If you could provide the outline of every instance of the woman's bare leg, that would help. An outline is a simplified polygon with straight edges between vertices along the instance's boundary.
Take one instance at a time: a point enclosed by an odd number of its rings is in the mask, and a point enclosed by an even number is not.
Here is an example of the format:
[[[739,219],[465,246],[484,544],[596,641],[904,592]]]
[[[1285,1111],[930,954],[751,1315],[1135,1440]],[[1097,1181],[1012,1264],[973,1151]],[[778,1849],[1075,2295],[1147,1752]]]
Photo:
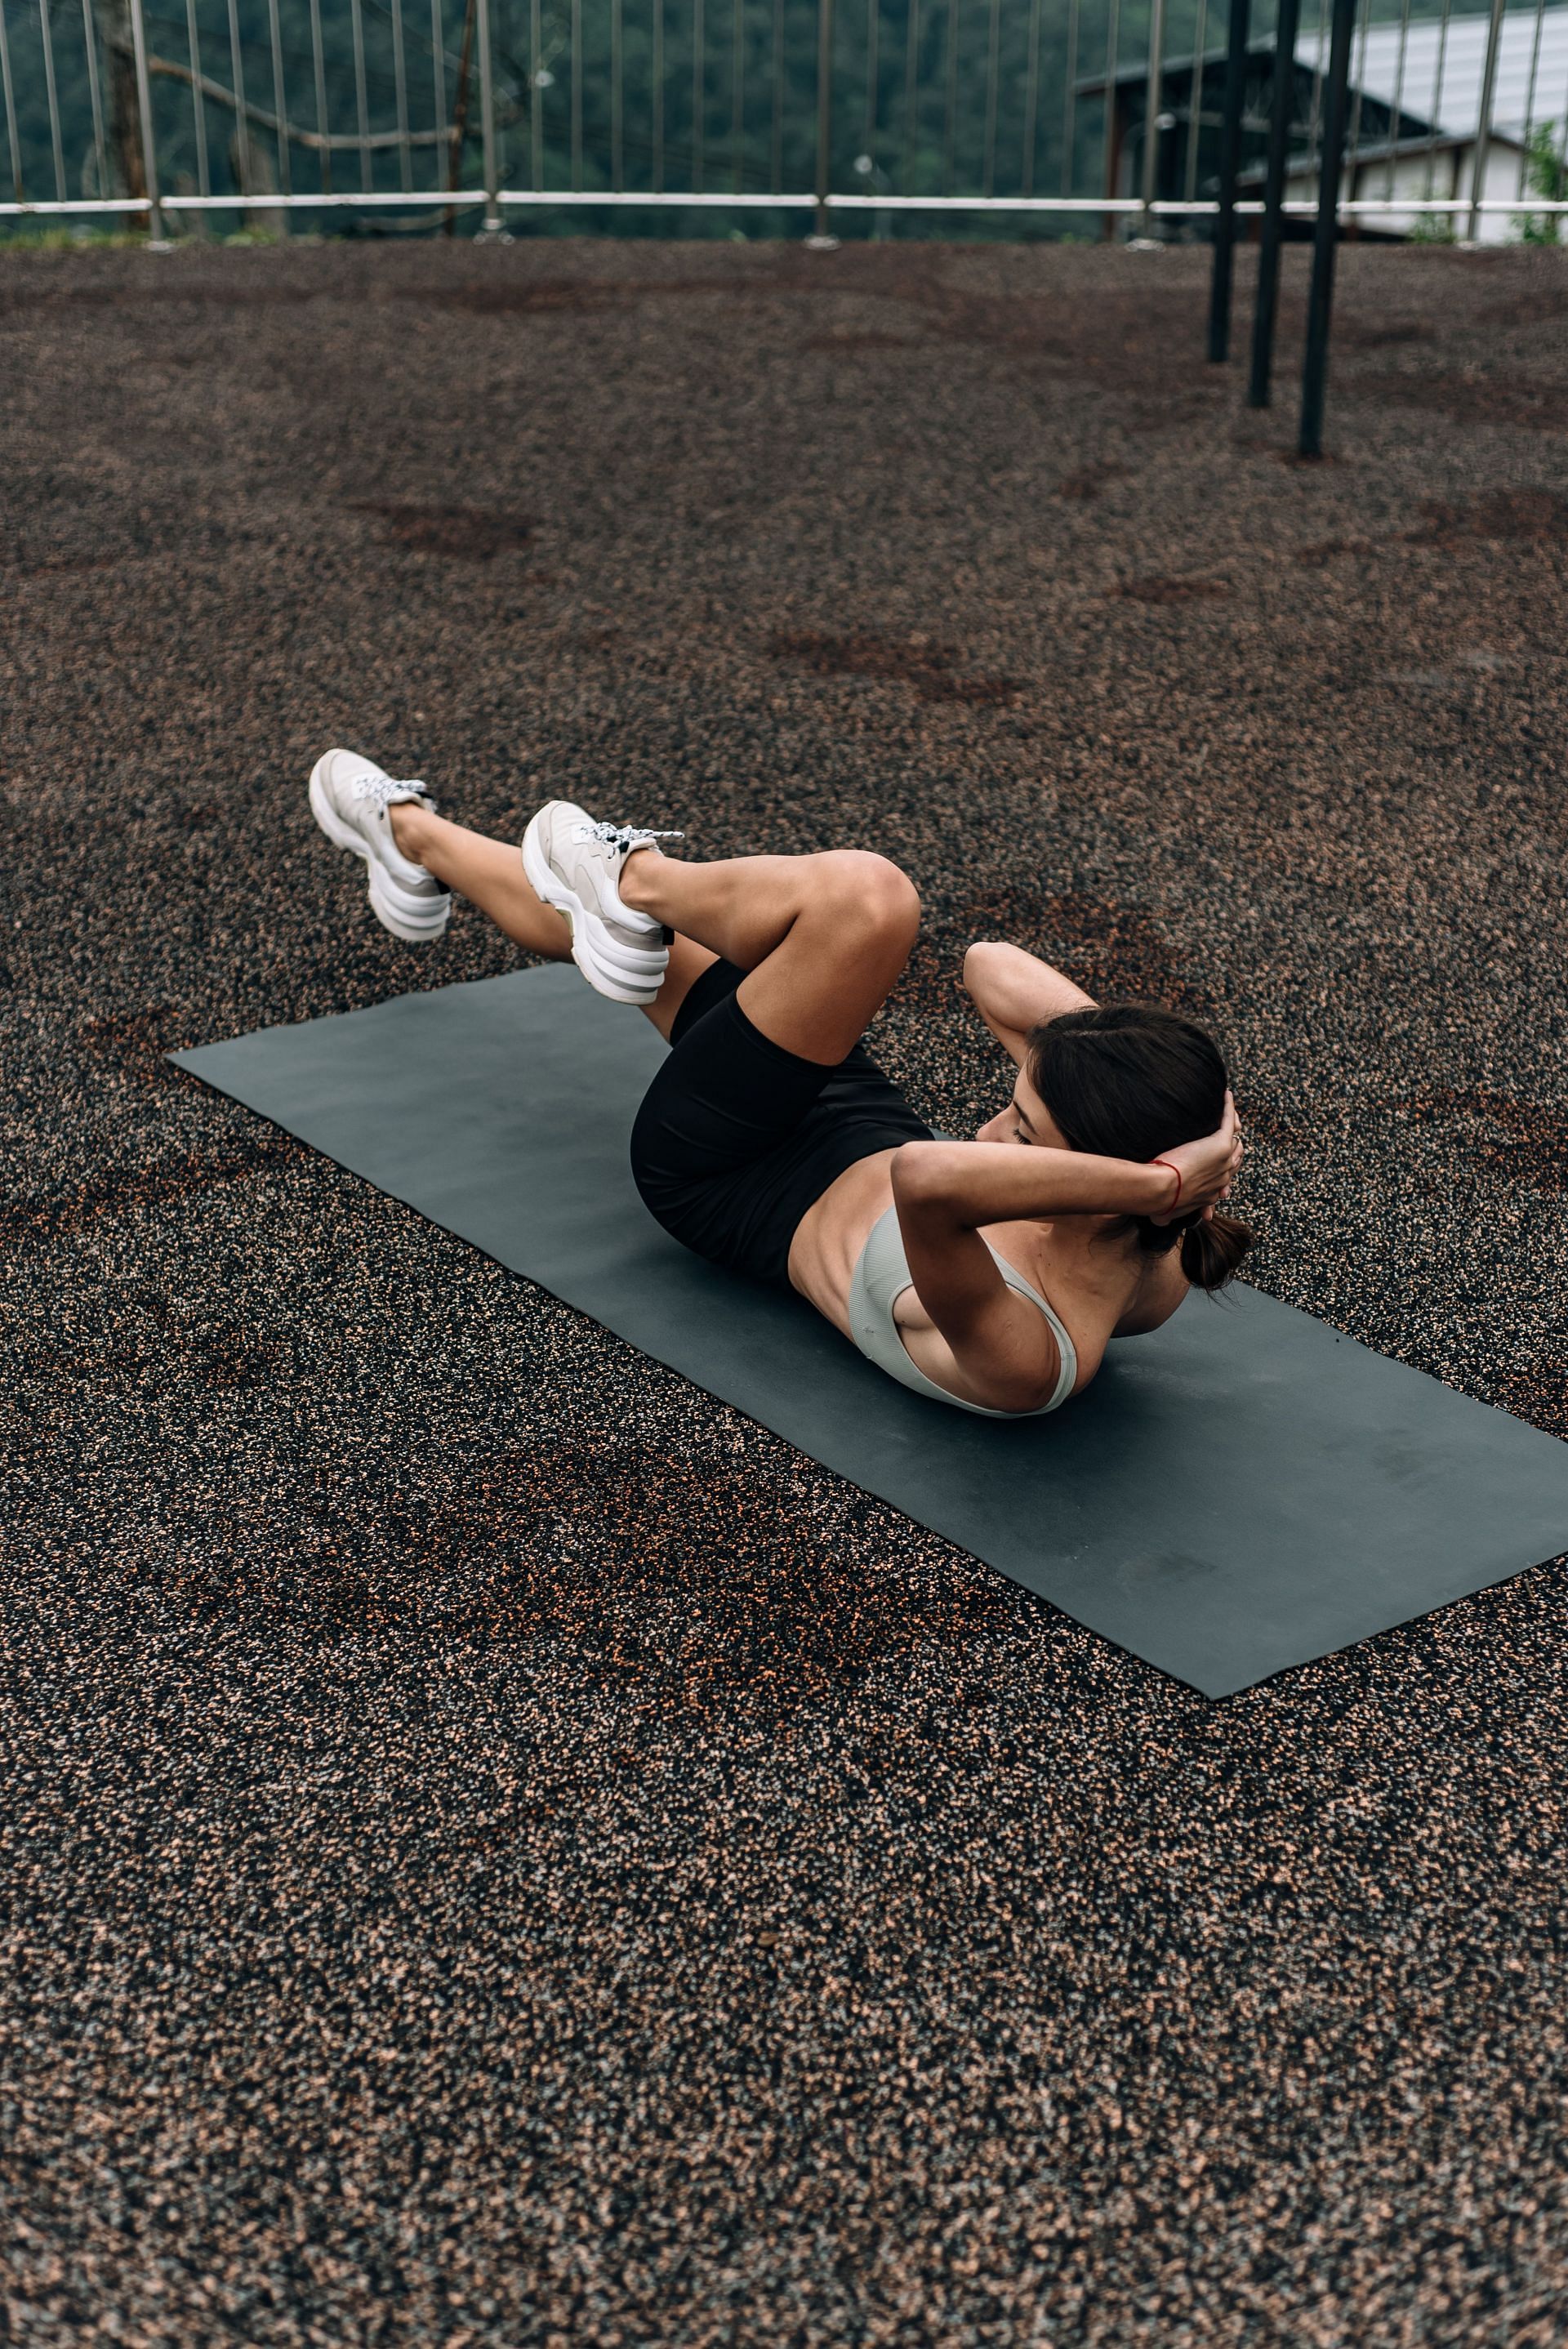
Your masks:
[[[694,864],[645,848],[631,855],[621,878],[622,899],[677,932],[665,980],[647,1012],[665,1039],[689,986],[720,955],[748,971],[737,998],[753,1024],[785,1050],[832,1067],[853,1047],[903,970],[918,927],[919,902],[913,885],[895,865],[875,854],[849,850],[795,856],[758,856]],[[518,847],[461,827],[412,802],[387,811],[397,848],[473,904],[524,950],[555,960],[571,958],[570,931],[563,916],[542,902],[529,883]]]
[[[898,868],[876,854],[850,850],[794,856],[757,856],[696,864],[641,848],[628,857],[619,883],[623,901],[748,971],[736,999],[756,1028],[786,1050],[833,1067],[851,1050],[903,970],[918,929],[919,900],[913,885]]]
[[[527,878],[519,847],[454,823],[413,802],[395,804],[387,812],[397,849],[489,916],[505,935],[527,951],[559,962],[572,959],[571,931],[563,916],[540,899]],[[717,958],[713,952],[678,935],[672,943],[666,976],[655,1000],[643,1008],[665,1041],[690,985]]]
[[[518,847],[457,824],[410,801],[389,807],[387,816],[397,849],[489,916],[510,938],[528,951],[557,961],[571,959],[571,932],[563,916],[542,903],[528,881]]]

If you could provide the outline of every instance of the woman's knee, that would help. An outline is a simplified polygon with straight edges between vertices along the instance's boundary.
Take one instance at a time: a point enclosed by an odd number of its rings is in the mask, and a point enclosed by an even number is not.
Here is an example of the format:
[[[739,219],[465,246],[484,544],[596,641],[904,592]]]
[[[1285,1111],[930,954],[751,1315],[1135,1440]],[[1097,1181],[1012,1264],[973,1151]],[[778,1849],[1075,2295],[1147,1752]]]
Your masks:
[[[872,851],[842,850],[825,853],[821,858],[823,900],[831,906],[836,920],[852,921],[857,927],[909,945],[918,930],[921,908],[919,895],[910,878],[892,861]]]

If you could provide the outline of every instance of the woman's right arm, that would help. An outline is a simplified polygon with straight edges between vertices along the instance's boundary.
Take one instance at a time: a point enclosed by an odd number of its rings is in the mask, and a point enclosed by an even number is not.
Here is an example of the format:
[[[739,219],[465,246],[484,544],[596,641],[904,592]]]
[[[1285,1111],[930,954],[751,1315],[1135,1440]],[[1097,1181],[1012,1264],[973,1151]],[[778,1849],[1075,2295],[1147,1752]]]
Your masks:
[[[1233,1102],[1227,1092],[1223,1122],[1212,1135],[1172,1148],[1161,1161],[1144,1164],[1037,1145],[927,1141],[902,1144],[891,1163],[891,1183],[911,1277],[921,1304],[945,1341],[974,1400],[1007,1411],[1034,1409],[1056,1382],[1057,1346],[1043,1318],[1008,1286],[979,1232],[987,1224],[1086,1214],[1142,1216],[1166,1224],[1179,1212],[1210,1212],[1227,1193],[1241,1156]]]
[[[1042,1146],[933,1141],[905,1143],[891,1163],[892,1187],[909,1270],[920,1303],[947,1346],[967,1400],[1008,1412],[1036,1410],[1053,1390],[1060,1369],[1057,1342],[1047,1319],[1008,1285],[979,1232],[982,1225],[1075,1213],[1137,1215],[1157,1212],[1173,1201],[1174,1172]]]
[[[970,947],[965,957],[964,984],[984,1021],[1017,1066],[1025,1061],[1028,1032],[1034,1028],[1068,1010],[1093,1007],[1094,999],[1049,965],[1016,946],[1000,941],[981,941]]]

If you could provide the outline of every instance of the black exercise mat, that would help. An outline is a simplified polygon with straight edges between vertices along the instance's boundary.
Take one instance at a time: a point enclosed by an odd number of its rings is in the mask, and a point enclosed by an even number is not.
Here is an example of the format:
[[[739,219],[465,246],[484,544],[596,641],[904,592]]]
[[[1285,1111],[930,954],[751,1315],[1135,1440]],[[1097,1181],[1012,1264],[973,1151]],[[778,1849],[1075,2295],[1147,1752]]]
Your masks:
[[[872,1368],[801,1301],[723,1276],[668,1240],[643,1209],[627,1170],[627,1139],[635,1104],[664,1048],[643,1018],[597,998],[565,967],[410,995],[360,1012],[271,1030],[172,1056],[180,1064],[569,1303],[1106,1637],[1212,1697],[1230,1693],[1499,1581],[1568,1548],[1568,1446],[1248,1288],[1220,1304],[1193,1297],[1162,1331],[1119,1346],[1087,1393],[1044,1421],[990,1423],[910,1393]]]

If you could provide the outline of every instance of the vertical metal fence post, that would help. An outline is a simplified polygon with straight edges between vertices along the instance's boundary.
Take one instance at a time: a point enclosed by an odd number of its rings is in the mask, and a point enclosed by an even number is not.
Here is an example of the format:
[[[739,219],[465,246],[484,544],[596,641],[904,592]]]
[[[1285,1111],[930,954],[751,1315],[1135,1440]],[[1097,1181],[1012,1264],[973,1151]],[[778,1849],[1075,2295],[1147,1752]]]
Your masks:
[[[611,181],[613,192],[620,193],[624,187],[624,12],[622,0],[611,0],[609,26],[611,79],[610,104]],[[531,0],[532,10],[541,19],[541,40],[542,40],[542,18],[539,0]],[[542,176],[535,183],[542,189]]]
[[[1349,65],[1357,0],[1334,0],[1330,54],[1323,120],[1323,141],[1303,378],[1298,453],[1306,458],[1320,458],[1332,305],[1333,279],[1338,232],[1337,212],[1348,104]]]
[[[447,142],[449,132],[446,95],[444,25],[440,0],[431,0],[432,92],[436,144],[433,158],[436,185],[439,184],[440,153]]]
[[[1103,164],[1104,191],[1108,199],[1118,196],[1122,149],[1122,138],[1117,70],[1119,26],[1119,0],[1109,0],[1106,29],[1104,82]],[[1108,212],[1102,216],[1101,235],[1105,242],[1114,241],[1117,232],[1118,214]]]
[[[942,193],[950,198],[955,193],[955,159],[958,94],[959,17],[960,0],[948,0],[945,52],[945,99],[944,112],[944,151]]]
[[[583,107],[583,0],[571,0],[569,40],[572,61],[570,189],[574,192],[582,188]],[[662,72],[659,34],[662,18],[662,0],[655,0],[655,97],[654,185],[656,191],[662,187]]]
[[[1235,206],[1250,27],[1250,0],[1231,0],[1225,81],[1222,105],[1219,188],[1211,292],[1208,357],[1212,363],[1222,364],[1228,360],[1235,238]]]
[[[1195,202],[1199,162],[1199,136],[1202,109],[1201,103],[1206,67],[1207,0],[1198,0],[1197,21],[1192,42],[1193,70],[1189,85],[1187,148],[1186,166],[1182,180],[1182,200],[1188,202]]]
[[[1280,0],[1274,65],[1274,87],[1253,335],[1248,404],[1255,409],[1269,405],[1282,241],[1284,173],[1294,112],[1298,0]]]
[[[1535,120],[1535,106],[1543,26],[1545,0],[1537,0],[1518,176],[1515,192],[1520,199],[1525,195],[1529,166],[1532,136]]]
[[[330,120],[325,82],[324,36],[319,0],[310,0],[310,9],[315,120],[319,140],[318,155],[322,193],[332,192],[331,149],[326,142],[329,135]]]
[[[1389,130],[1388,151],[1384,181],[1385,199],[1391,199],[1394,191],[1397,154],[1403,115],[1403,98],[1408,58],[1410,0],[1402,0],[1397,60]]]
[[[149,214],[150,249],[158,251],[170,251],[160,200],[157,158],[152,120],[147,42],[141,0],[129,0],[135,72],[140,127],[143,164]]]
[[[1077,118],[1080,10],[1079,0],[1069,0],[1067,56],[1063,81],[1061,197],[1069,198],[1073,192]],[[1040,17],[1040,0],[1033,0],[1030,16],[1028,68],[1030,88],[1026,148],[1026,173],[1021,191],[1026,197],[1033,194],[1035,126],[1035,98],[1038,78]]]
[[[1150,22],[1150,47],[1145,98],[1144,147],[1142,160],[1140,196],[1142,208],[1140,233],[1145,238],[1151,236],[1155,224],[1153,207],[1158,198],[1158,167],[1161,135],[1160,123],[1162,92],[1162,54],[1165,7],[1163,0],[1151,0]]]
[[[921,16],[921,0],[908,0],[905,31],[903,129],[903,193],[914,193],[914,175],[919,122],[918,94],[919,38]]]
[[[62,139],[62,131],[56,80],[48,0],[38,0],[38,14],[47,117],[49,126],[57,201],[67,202],[67,192]]]
[[[1359,163],[1367,63],[1367,48],[1370,32],[1371,16],[1369,7],[1362,16],[1359,51],[1352,98],[1348,142],[1349,201],[1356,202],[1359,192]]]
[[[773,0],[769,74],[769,99],[770,119],[768,189],[778,192],[783,186],[784,101],[786,58],[783,0]],[[868,86],[868,150],[874,145],[874,81]],[[874,39],[872,36],[870,70],[874,74]]]
[[[1000,0],[991,0],[988,26],[985,121],[982,176],[982,191],[986,200],[994,197],[998,102],[1000,23]]]
[[[360,167],[361,192],[371,192],[373,186],[373,166],[370,141],[367,77],[364,37],[362,0],[349,0],[349,18],[353,55]],[[239,38],[236,0],[229,0],[232,26],[232,47],[234,52],[236,82],[239,77]]]
[[[544,83],[542,12],[540,0],[531,0],[530,21],[530,84],[531,88],[530,138],[531,185],[535,191],[542,191],[544,185],[544,142],[543,114]],[[619,171],[620,129],[618,88],[615,127],[616,187],[620,185]]]
[[[205,102],[201,89],[201,56],[194,0],[186,0],[187,40],[193,78],[191,88],[192,131],[197,170],[197,192],[204,198],[211,193],[205,118]],[[198,213],[197,218],[197,233],[204,236],[207,233],[205,213]]]
[[[703,192],[704,183],[707,84],[704,0],[692,0],[692,87],[691,98],[692,119],[691,183],[693,192]]]
[[[1021,193],[1026,198],[1033,197],[1037,129],[1041,21],[1041,0],[1031,0],[1028,20],[1022,145]],[[1069,110],[1075,101],[1069,83],[1063,108]],[[1078,21],[1078,1],[1074,0],[1070,21],[1076,32]],[[1064,183],[1062,194],[1071,194],[1070,187]],[[1064,158],[1064,173],[1068,167]]]
[[[745,0],[735,0],[732,36],[731,74],[731,112],[730,133],[732,178],[735,192],[743,191],[745,154],[744,144],[745,98]]]
[[[105,139],[105,127],[97,57],[97,33],[89,0],[83,0],[84,48],[88,76],[94,142],[95,193],[101,198],[111,193]]]
[[[1332,23],[1332,0],[1317,0],[1317,21],[1315,44],[1315,48],[1311,102],[1305,142],[1309,155],[1318,154],[1325,76],[1326,68],[1326,45]]]
[[[0,0],[0,91],[3,95],[6,125],[14,198],[19,204],[26,200],[8,43],[5,22],[5,0]]]
[[[1480,215],[1480,207],[1484,197],[1486,171],[1489,163],[1499,55],[1505,0],[1492,0],[1480,97],[1479,129],[1474,161],[1467,231],[1468,241],[1474,243],[1479,236]]]
[[[268,9],[274,100],[277,121],[276,149],[280,191],[286,195],[292,192],[291,160],[286,129],[287,109],[284,74],[284,59],[279,0],[270,0]],[[284,233],[287,233],[288,213],[283,211],[278,216]]]
[[[249,110],[245,92],[237,0],[229,0],[228,19],[230,47],[230,67],[233,87],[234,107],[234,152],[241,194],[251,193],[253,179],[249,140]]]
[[[505,234],[504,224],[499,207],[499,184],[490,0],[477,0],[477,21],[485,207],[480,236],[499,242]]]
[[[830,228],[831,136],[832,132],[831,81],[833,53],[833,0],[818,0],[819,24],[814,233],[806,241],[810,249],[822,251],[836,250],[838,242]]]
[[[665,76],[664,16],[664,0],[653,0],[652,70],[653,74],[652,164],[653,187],[656,192],[664,189],[665,153]],[[581,143],[580,113],[576,119],[579,152]],[[574,46],[574,90],[576,86],[576,49]],[[580,167],[575,167],[579,171],[573,183],[574,188],[579,184]]]
[[[1443,100],[1451,13],[1451,0],[1442,0],[1435,80],[1428,108],[1429,125],[1426,149],[1427,166],[1422,201],[1431,201],[1434,191],[1437,150],[1441,132],[1441,108]]]
[[[395,99],[400,184],[405,191],[412,190],[412,167],[407,97],[406,52],[401,0],[391,0],[391,13]],[[278,0],[269,0],[275,13]]]

